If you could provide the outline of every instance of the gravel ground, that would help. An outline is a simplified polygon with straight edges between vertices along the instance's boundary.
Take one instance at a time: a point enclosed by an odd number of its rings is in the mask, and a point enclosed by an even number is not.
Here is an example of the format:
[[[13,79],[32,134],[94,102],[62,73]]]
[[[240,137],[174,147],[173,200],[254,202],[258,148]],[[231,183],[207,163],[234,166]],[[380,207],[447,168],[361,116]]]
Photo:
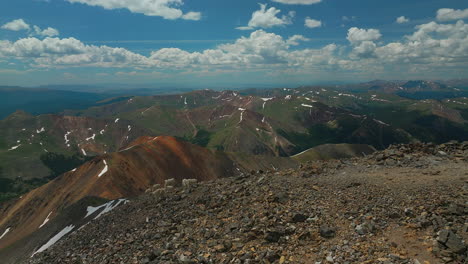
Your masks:
[[[387,263],[467,263],[468,219],[468,143],[450,143],[438,146],[426,144],[399,145],[360,159],[307,163],[297,170],[254,172],[242,176],[195,184],[188,187],[168,188],[143,195],[105,215],[59,242],[55,246],[31,259],[29,263]]]

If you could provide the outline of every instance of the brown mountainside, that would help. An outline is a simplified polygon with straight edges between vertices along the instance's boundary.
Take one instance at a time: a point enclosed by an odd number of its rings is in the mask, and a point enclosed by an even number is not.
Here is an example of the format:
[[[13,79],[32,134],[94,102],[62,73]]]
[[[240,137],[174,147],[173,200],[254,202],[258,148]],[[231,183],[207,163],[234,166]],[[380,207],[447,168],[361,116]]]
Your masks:
[[[0,248],[3,248],[37,230],[46,219],[55,217],[61,210],[87,196],[94,196],[112,200],[123,197],[131,197],[142,193],[149,187],[157,183],[163,183],[166,179],[173,178],[179,181],[185,178],[193,178],[201,181],[215,179],[221,177],[233,175],[235,169],[232,161],[223,155],[214,154],[207,149],[178,140],[172,137],[164,136],[160,137],[143,137],[138,139],[128,147],[117,152],[97,157],[74,170],[66,173],[45,185],[32,191],[25,195],[16,202],[10,204],[1,209],[0,225],[3,229],[10,228],[11,232],[0,241]]]

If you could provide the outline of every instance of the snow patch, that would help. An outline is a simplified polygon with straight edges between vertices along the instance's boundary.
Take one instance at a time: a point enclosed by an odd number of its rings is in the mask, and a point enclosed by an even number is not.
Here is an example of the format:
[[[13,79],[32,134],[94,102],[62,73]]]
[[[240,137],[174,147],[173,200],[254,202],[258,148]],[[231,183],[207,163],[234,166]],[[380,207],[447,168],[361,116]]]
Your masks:
[[[53,237],[45,244],[38,249],[38,250],[33,253],[31,257],[32,257],[36,254],[42,252],[46,250],[50,247],[52,246],[63,237],[72,231],[75,227],[74,225],[70,225],[66,227],[63,230],[58,233]]]
[[[313,107],[312,105],[305,104],[301,104],[301,106],[310,108],[314,108]]]
[[[184,104],[187,105],[188,103],[187,102],[187,98],[185,96],[184,100]]]
[[[241,111],[240,120],[238,124],[239,124],[243,121],[243,117],[244,111],[247,109],[242,108],[237,108]]]
[[[115,123],[116,123],[121,119],[117,118],[116,118],[114,122]]]
[[[82,152],[84,156],[87,156],[87,154],[85,150],[83,149],[81,149]]]
[[[351,94],[341,93],[339,93],[338,96],[343,96],[350,97],[358,99],[362,99],[361,98]]]
[[[73,168],[75,169],[71,170],[71,172],[75,172],[77,169],[78,168]]]
[[[9,226],[0,237],[1,240],[8,232],[9,232],[11,228]]]
[[[47,216],[43,223],[39,226],[39,229],[43,227],[50,219],[49,218],[52,213],[52,210]]]
[[[305,97],[305,99],[313,103],[318,102],[314,100],[307,97]]]
[[[273,99],[274,98],[260,98],[264,101],[263,104],[262,109],[264,109],[267,101],[269,101]]]
[[[388,124],[380,120],[374,119],[373,118],[374,121],[380,124],[386,126],[390,126]]]
[[[287,95],[285,98],[286,100],[290,100],[291,99],[291,95]]]
[[[142,115],[153,107],[154,106],[152,106],[148,108],[142,112],[141,113]]]
[[[129,147],[119,151],[119,152],[123,152],[131,149],[135,147],[136,146],[133,146]],[[153,138],[153,140],[154,140],[154,139]]]
[[[88,141],[92,139],[92,140],[96,140],[95,139],[96,134],[94,134],[90,137],[86,138],[86,141]]]
[[[126,204],[129,201],[125,199],[120,199],[118,200],[114,200],[104,204],[96,207],[90,206],[87,207],[87,213],[85,217],[83,218],[87,218],[88,217],[97,211],[102,208],[105,208],[92,220],[94,220],[107,213],[111,211],[122,203]]]
[[[130,132],[132,128],[129,124],[128,127],[128,131]]]
[[[106,132],[105,131],[103,128],[99,133],[102,135]]]
[[[377,95],[371,95],[371,100],[374,101],[389,102],[391,101],[388,100],[377,98]]]
[[[103,160],[103,162],[105,166],[101,172],[99,173],[98,177],[100,177],[106,173],[107,173],[108,169],[108,166],[106,160]]]
[[[292,156],[290,157],[295,157],[305,153],[309,151],[311,149],[308,149]]]
[[[40,130],[36,130],[36,133],[39,134],[45,132],[45,128],[43,126]]]
[[[12,148],[8,149],[8,151],[15,150],[22,145],[20,143],[19,145],[11,147]]]
[[[66,144],[68,145],[69,141],[68,136],[69,134],[70,136],[71,132],[67,131],[68,132],[64,135],[65,143]]]

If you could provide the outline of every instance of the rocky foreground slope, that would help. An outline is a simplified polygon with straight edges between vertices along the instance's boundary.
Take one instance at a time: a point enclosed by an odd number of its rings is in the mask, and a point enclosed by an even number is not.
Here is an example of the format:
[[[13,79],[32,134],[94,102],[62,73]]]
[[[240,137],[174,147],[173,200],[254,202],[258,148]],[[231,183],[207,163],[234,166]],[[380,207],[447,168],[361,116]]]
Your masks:
[[[394,146],[384,151],[375,153],[364,158],[336,161],[308,163],[299,170],[260,172],[171,189],[162,192],[148,193],[122,205],[60,241],[48,250],[30,259],[29,263],[467,263],[468,220],[467,216],[468,172],[468,142],[462,143],[449,143],[441,146],[419,144]]]

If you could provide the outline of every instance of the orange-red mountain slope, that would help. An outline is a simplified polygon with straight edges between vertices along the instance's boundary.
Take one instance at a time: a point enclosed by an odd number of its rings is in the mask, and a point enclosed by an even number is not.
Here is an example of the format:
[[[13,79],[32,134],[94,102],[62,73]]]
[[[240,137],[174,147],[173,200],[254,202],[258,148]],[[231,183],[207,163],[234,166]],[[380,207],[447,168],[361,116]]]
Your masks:
[[[117,152],[97,157],[73,171],[68,172],[45,185],[30,192],[15,202],[0,208],[0,230],[11,229],[0,241],[0,249],[4,248],[34,232],[48,219],[52,219],[64,208],[87,196],[95,196],[110,199],[135,196],[142,193],[149,187],[157,183],[163,183],[165,179],[174,178],[179,181],[185,178],[194,178],[200,180],[209,180],[234,174],[234,166],[232,161],[224,155],[213,153],[207,149],[171,137],[163,136],[159,137],[140,137],[128,147]]]

